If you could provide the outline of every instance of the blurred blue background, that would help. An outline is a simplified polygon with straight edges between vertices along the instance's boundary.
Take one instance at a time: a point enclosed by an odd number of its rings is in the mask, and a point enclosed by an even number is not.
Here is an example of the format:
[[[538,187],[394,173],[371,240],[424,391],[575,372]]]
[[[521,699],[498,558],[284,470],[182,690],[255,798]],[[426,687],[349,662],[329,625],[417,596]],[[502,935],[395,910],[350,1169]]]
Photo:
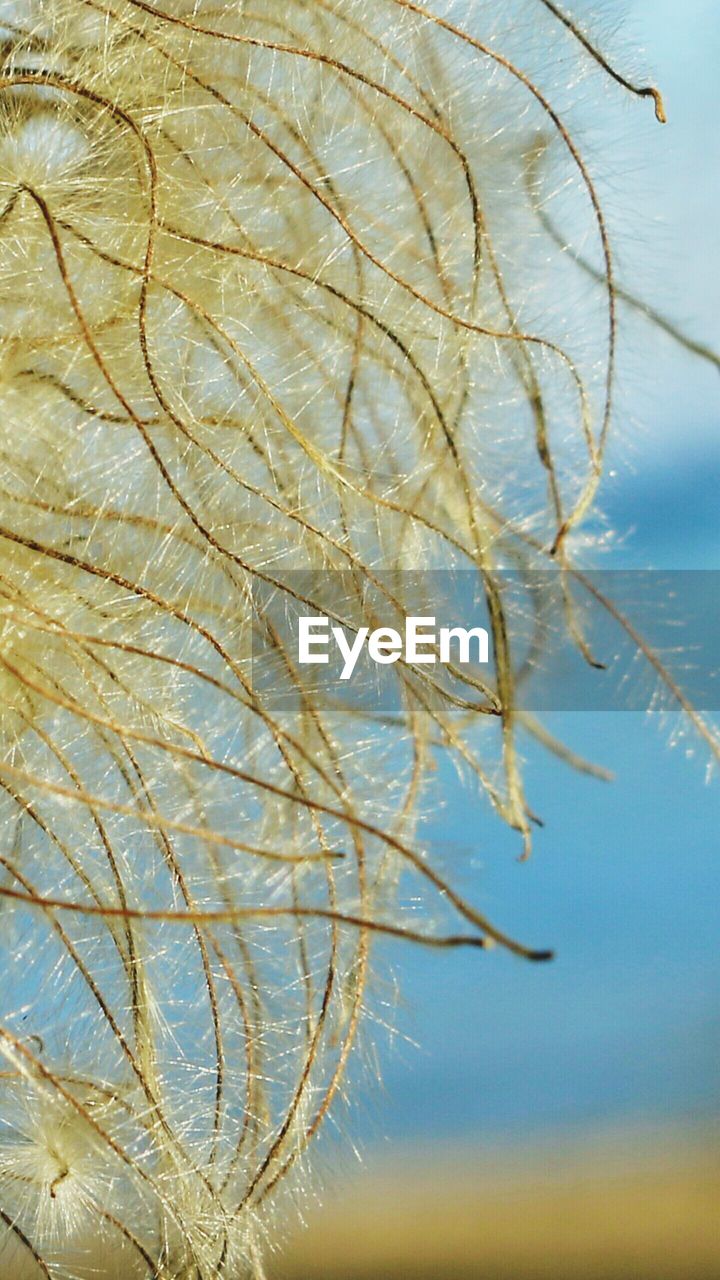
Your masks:
[[[557,946],[555,964],[533,967],[503,955],[427,954],[410,948],[387,950],[401,981],[402,1003],[388,1014],[397,1031],[390,1052],[380,1035],[383,1090],[364,1100],[350,1122],[369,1156],[375,1143],[540,1136],[592,1128],[706,1121],[720,1112],[717,1067],[720,1048],[719,871],[720,777],[706,781],[706,757],[691,737],[670,747],[672,725],[631,713],[554,714],[550,728],[578,750],[617,773],[612,785],[573,775],[541,750],[528,750],[528,799],[547,821],[530,864],[516,863],[517,845],[462,791],[448,769],[449,804],[432,833],[436,843],[472,865],[473,900],[497,922],[532,944]],[[640,142],[617,158],[624,201],[632,207],[628,246],[620,245],[620,263],[640,259],[639,291],[698,338],[720,348],[719,269],[720,148],[718,144],[720,17],[716,0],[638,0],[626,6],[619,46],[644,49],[637,66],[653,73],[666,95],[670,122],[664,130],[640,124]],[[604,506],[613,527],[626,537],[604,567],[720,568],[720,379],[717,369],[689,357],[639,319],[626,334],[630,354]],[[601,7],[611,21],[619,7]]]

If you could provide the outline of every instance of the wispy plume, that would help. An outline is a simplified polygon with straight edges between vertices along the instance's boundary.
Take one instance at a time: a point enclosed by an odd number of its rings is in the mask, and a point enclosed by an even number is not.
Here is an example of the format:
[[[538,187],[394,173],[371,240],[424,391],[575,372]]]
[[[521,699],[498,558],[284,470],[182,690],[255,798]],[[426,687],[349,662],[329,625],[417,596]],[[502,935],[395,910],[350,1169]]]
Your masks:
[[[0,1155],[3,1273],[15,1277],[259,1277],[276,1222],[307,1180],[306,1154],[340,1091],[363,1014],[371,943],[380,934],[431,946],[505,947],[532,960],[547,958],[484,918],[426,853],[421,816],[437,749],[451,753],[529,854],[533,817],[525,800],[517,735],[522,726],[571,763],[581,764],[517,709],[516,616],[505,600],[500,570],[558,566],[564,586],[564,624],[588,658],[574,557],[600,479],[612,413],[617,296],[610,239],[593,179],[573,130],[553,104],[553,75],[537,83],[520,56],[525,35],[550,68],[560,58],[563,96],[583,65],[603,72],[606,92],[661,97],[613,68],[569,16],[544,0],[456,8],[401,0],[171,0],[5,0],[0,6],[0,449],[0,748],[2,968]],[[396,666],[397,712],[384,718],[335,699],[300,668],[277,615],[286,602],[355,626],[379,612],[398,619],[413,609],[414,571],[472,569],[487,607],[496,663],[487,685],[458,671],[450,687],[405,661]],[[555,149],[553,177],[576,192],[596,254],[595,284],[546,226],[539,153]],[[564,312],[547,279],[570,269],[584,286],[577,314]],[[272,680],[257,680],[257,652],[270,655]]]

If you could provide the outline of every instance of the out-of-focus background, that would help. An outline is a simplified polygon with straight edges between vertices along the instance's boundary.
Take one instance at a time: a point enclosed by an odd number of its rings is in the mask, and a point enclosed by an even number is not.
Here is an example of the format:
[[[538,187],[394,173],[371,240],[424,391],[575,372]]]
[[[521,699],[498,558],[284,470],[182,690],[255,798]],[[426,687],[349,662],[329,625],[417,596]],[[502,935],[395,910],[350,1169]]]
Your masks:
[[[513,841],[469,811],[463,792],[448,774],[448,803],[434,835],[472,868],[475,901],[526,941],[557,946],[555,965],[532,968],[499,953],[484,957],[385,949],[401,980],[400,1002],[390,986],[373,991],[378,1019],[385,1009],[394,1032],[376,1031],[382,1088],[370,1064],[356,1105],[338,1120],[362,1156],[337,1176],[337,1149],[321,1200],[273,1268],[278,1280],[513,1278],[687,1280],[720,1277],[720,980],[718,920],[720,779],[706,780],[706,760],[690,738],[675,739],[675,723],[618,712],[550,716],[552,731],[618,775],[611,785],[567,773],[539,750],[528,753],[528,795],[546,821],[532,862],[518,866]],[[615,152],[617,205],[632,207],[627,242],[619,247],[620,266],[637,260],[639,289],[649,301],[682,323],[690,333],[720,349],[720,142],[720,8],[715,0],[642,0],[600,6],[567,2],[575,14],[602,23],[624,18],[615,48],[642,48],[635,65],[647,68],[664,90],[671,123],[653,130],[638,103],[624,117],[637,123],[638,135]],[[718,369],[686,355],[640,320],[629,329],[623,405],[603,504],[615,529],[626,536],[612,563],[619,567],[720,568],[720,381]]]

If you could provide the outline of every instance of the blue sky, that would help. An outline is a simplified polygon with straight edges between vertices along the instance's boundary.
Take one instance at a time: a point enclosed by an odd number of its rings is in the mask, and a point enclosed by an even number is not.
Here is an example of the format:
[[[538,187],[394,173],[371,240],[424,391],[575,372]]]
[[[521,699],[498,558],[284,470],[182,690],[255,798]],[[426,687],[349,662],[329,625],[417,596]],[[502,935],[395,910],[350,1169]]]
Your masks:
[[[404,993],[394,1048],[380,1041],[384,1090],[366,1092],[352,1125],[366,1145],[389,1140],[517,1137],[598,1125],[706,1118],[720,1110],[716,1065],[720,1043],[720,968],[717,964],[720,779],[706,785],[703,754],[687,755],[691,741],[670,748],[668,728],[629,712],[554,716],[552,728],[618,774],[612,786],[565,773],[539,752],[528,757],[528,791],[547,821],[531,863],[518,866],[515,847],[447,775],[453,803],[434,835],[474,859],[474,900],[519,936],[559,950],[554,966],[528,966],[503,955],[440,955],[388,948]],[[645,46],[634,65],[650,69],[666,92],[671,124],[641,132],[642,156],[629,151],[618,173],[641,167],[638,219],[646,296],[720,348],[718,205],[720,200],[717,67],[720,63],[720,12],[715,0],[637,0],[629,9],[624,40]],[[717,371],[674,350],[642,325],[630,340],[639,354],[635,378],[627,372],[614,477],[604,492],[604,504],[615,527],[629,536],[615,564],[686,568],[720,568],[720,378]],[[402,1041],[405,1035],[419,1040],[419,1050]],[[620,9],[606,4],[609,18]]]

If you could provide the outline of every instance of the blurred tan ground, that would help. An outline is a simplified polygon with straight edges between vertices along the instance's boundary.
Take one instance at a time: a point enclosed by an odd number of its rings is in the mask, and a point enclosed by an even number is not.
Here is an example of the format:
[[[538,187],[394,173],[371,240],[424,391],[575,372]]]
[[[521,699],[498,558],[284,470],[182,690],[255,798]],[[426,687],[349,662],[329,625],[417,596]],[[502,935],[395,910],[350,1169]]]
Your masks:
[[[720,1145],[714,1132],[607,1135],[515,1152],[496,1150],[483,1154],[419,1148],[383,1160],[369,1159],[365,1173],[342,1179],[341,1189],[325,1194],[323,1206],[308,1214],[306,1230],[294,1236],[269,1272],[274,1280],[477,1280],[653,1280],[720,1280]]]

